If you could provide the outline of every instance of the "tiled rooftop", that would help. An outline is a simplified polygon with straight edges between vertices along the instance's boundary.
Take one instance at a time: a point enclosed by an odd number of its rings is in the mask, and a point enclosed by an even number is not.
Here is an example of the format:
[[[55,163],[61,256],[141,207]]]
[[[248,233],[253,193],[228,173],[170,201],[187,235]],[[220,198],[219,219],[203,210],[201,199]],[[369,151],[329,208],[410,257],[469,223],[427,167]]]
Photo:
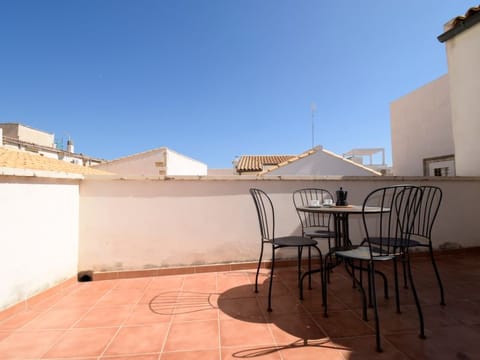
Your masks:
[[[258,172],[264,170],[264,166],[270,166],[277,165],[295,157],[295,155],[244,155],[240,157],[240,158],[236,166],[237,172]]]
[[[465,15],[461,15],[454,18],[445,24],[444,28],[445,32],[438,36],[437,38],[440,42],[444,42],[453,38],[459,34],[480,22],[480,5],[469,8],[466,12]]]
[[[36,170],[67,173],[86,175],[105,175],[111,173],[86,166],[82,166],[59,160],[50,158],[24,151],[19,151],[0,147],[0,168],[8,168],[21,169]]]
[[[480,5],[476,6],[474,6],[468,9],[465,15],[461,15],[456,17],[450,21],[451,26],[454,27],[462,23],[467,19],[472,16],[480,12]]]
[[[477,251],[453,255],[441,255],[438,262],[444,281],[447,305],[443,307],[439,305],[439,296],[429,260],[423,257],[414,258],[414,271],[424,311],[427,339],[423,340],[418,337],[418,323],[410,290],[401,288],[402,314],[395,314],[393,296],[388,301],[380,297],[380,313],[384,352],[376,354],[373,321],[362,322],[360,313],[361,303],[358,290],[352,288],[351,281],[343,269],[339,267],[334,270],[329,288],[329,318],[323,318],[318,276],[314,278],[314,289],[306,290],[305,301],[299,302],[295,268],[279,268],[274,281],[273,313],[266,312],[266,300],[267,270],[262,270],[260,294],[253,293],[254,270],[250,270],[110,280],[78,283],[71,281],[57,291],[50,291],[30,302],[27,308],[10,316],[0,313],[0,356],[1,360],[16,359],[48,359],[185,360],[254,358],[267,360],[320,359],[480,359],[480,291],[478,285],[480,280],[479,255]]]

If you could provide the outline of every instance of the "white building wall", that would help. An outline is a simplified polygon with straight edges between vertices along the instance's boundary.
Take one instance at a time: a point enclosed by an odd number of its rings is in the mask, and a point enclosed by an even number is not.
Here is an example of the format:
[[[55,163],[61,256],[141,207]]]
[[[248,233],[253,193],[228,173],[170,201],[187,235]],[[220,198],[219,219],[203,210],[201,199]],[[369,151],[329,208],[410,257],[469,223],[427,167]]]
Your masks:
[[[97,165],[94,167],[96,168],[125,176],[157,177],[165,175],[171,176],[180,175],[207,175],[207,165],[198,161],[192,159],[166,148],[157,149]]]
[[[171,176],[194,175],[203,176],[207,175],[207,165],[196,160],[192,159],[168,149],[167,150],[166,171],[166,175]]]
[[[125,176],[134,176],[157,177],[162,174],[159,173],[163,168],[156,165],[165,164],[166,154],[166,150],[162,148],[154,150],[111,161],[97,165],[95,165],[95,168]]]
[[[451,155],[455,153],[453,140],[451,120],[450,93],[448,75],[445,75],[416,90],[391,103],[390,109],[391,117],[391,130],[393,174],[399,176],[423,176],[423,159]]]
[[[0,208],[1,230],[0,272],[2,277],[0,289],[0,310],[20,302],[67,279],[76,276],[78,261],[79,184],[46,182],[35,179],[19,180],[15,178],[1,177],[0,182],[0,197],[3,203]]]
[[[480,73],[479,69],[480,59],[480,23],[477,24],[446,41],[446,48],[449,72],[452,109],[452,123],[455,148],[456,173],[460,176],[480,176],[480,108],[479,104],[480,94]]]
[[[266,174],[267,175],[315,176],[377,176],[375,173],[343,159],[326,153],[321,150],[319,150],[314,153],[273,170]]]
[[[34,129],[17,123],[0,123],[0,127],[3,128],[3,135],[19,140],[36,144],[44,146],[53,147],[54,145],[54,135],[43,131]]]
[[[252,261],[257,261],[260,247],[260,236],[256,211],[248,190],[252,187],[261,188],[271,195],[276,211],[277,235],[300,234],[300,224],[292,202],[292,191],[304,187],[321,187],[333,192],[341,187],[348,191],[348,201],[352,204],[361,204],[365,196],[372,190],[378,187],[406,182],[414,184],[430,184],[440,186],[444,192],[443,205],[433,232],[434,248],[455,246],[460,247],[478,246],[480,242],[480,222],[476,219],[480,209],[479,179],[462,181],[456,178],[443,178],[439,179],[382,177],[378,176],[347,179],[278,180],[274,179],[255,180],[249,179],[229,180],[219,179],[187,180],[84,180],[81,186],[79,270],[103,271],[138,270],[143,269]],[[349,222],[351,238],[354,243],[358,243],[364,238],[360,216],[350,215]],[[295,258],[296,253],[283,249],[278,256]],[[271,259],[268,249],[264,259]],[[322,242],[321,247],[326,251],[326,245]]]

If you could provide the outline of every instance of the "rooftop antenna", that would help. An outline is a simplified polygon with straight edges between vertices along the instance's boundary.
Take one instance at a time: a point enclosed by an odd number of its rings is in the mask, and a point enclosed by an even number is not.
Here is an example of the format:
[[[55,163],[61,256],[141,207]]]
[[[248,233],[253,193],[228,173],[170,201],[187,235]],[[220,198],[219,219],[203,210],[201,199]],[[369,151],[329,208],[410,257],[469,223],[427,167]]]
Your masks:
[[[314,135],[314,118],[316,110],[317,110],[316,105],[313,101],[311,104],[312,123],[311,121],[311,137],[312,145],[311,147],[313,150],[315,142]]]

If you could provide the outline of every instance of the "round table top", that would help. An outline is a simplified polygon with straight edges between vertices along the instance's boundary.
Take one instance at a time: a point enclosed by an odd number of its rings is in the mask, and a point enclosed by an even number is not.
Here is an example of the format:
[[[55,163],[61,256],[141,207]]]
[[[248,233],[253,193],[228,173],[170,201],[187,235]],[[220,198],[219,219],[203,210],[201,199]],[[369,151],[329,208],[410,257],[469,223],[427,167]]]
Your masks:
[[[337,205],[329,206],[325,206],[310,206],[298,207],[297,210],[306,212],[310,212],[335,213],[363,213],[363,205],[357,205],[335,206]],[[365,207],[365,212],[372,213],[376,213],[387,212],[391,210],[389,208],[373,207]]]

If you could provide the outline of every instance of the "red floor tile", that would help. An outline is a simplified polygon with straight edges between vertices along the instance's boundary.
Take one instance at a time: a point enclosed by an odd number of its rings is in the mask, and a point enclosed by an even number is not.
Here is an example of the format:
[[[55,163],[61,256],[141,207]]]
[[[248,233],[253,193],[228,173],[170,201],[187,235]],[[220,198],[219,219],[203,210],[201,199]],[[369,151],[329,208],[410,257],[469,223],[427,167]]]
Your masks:
[[[222,346],[225,347],[250,346],[255,345],[266,345],[275,344],[275,341],[267,323],[254,323],[237,320],[220,320],[220,337]]]
[[[327,337],[323,329],[320,328],[310,316],[306,315],[300,316],[296,314],[291,315],[280,315],[272,318],[272,322],[269,325],[271,331],[277,343],[284,345],[292,343],[300,340],[304,340],[308,342],[318,342],[319,340],[326,339]]]
[[[23,329],[67,329],[74,325],[77,322],[88,312],[88,308],[80,307],[75,307],[73,308],[56,308],[41,314],[24,326]]]
[[[152,278],[147,288],[148,289],[154,289],[162,291],[168,291],[181,289],[183,285],[184,280],[184,276],[161,276]]]
[[[36,311],[26,310],[21,312],[20,312],[13,315],[0,322],[0,330],[13,330],[21,328],[34,319],[43,313]]]
[[[159,309],[150,306],[146,304],[136,304],[138,305],[133,305],[131,313],[125,321],[125,325],[139,325],[161,323],[171,322],[172,314],[169,313],[170,309],[167,311],[159,311]]]
[[[109,327],[117,327],[119,326],[128,319],[132,312],[133,306],[131,305],[113,305],[108,307],[96,307],[92,309],[81,318],[74,326],[78,328]]]
[[[100,357],[99,360],[159,360],[159,354],[151,354],[149,355],[137,355],[117,356],[111,356],[109,355]]]
[[[104,354],[108,355],[134,354],[149,353],[160,353],[162,349],[168,329],[169,324],[164,323],[160,324],[137,326],[122,327],[111,343]]]
[[[221,352],[222,360],[233,360],[245,358],[249,359],[274,360],[282,360],[279,347],[275,345],[267,345],[265,346],[252,346],[230,347],[222,348]]]
[[[101,298],[96,304],[97,307],[103,306],[122,305],[135,304],[139,302],[145,293],[145,289],[139,289],[135,288],[131,289],[125,288],[119,289],[114,289],[110,291]]]
[[[187,275],[185,276],[183,285],[182,290],[185,291],[195,291],[205,293],[216,293],[217,291],[216,277],[216,273],[208,273],[204,274]]]
[[[220,355],[219,350],[200,350],[196,351],[189,351],[171,352],[163,353],[160,360],[220,360]]]
[[[218,349],[220,345],[219,340],[218,320],[209,320],[207,321],[177,322],[172,323],[167,339],[164,351],[168,352],[177,351],[206,350],[213,349]]]
[[[58,343],[49,350],[43,357],[50,358],[75,357],[97,356],[101,355],[119,328],[94,328],[92,329],[73,329],[69,330],[60,338]]]
[[[478,347],[480,340],[480,292],[475,285],[480,281],[479,259],[477,253],[460,257],[446,257],[439,261],[447,299],[447,306],[439,306],[438,289],[428,260],[415,259],[414,272],[423,310],[427,339],[423,340],[418,337],[418,318],[411,290],[401,288],[401,315],[395,312],[393,281],[389,283],[390,299],[384,299],[380,289],[378,294],[383,353],[376,353],[373,311],[368,309],[370,321],[364,322],[361,317],[361,297],[358,289],[353,289],[351,280],[342,267],[336,268],[332,273],[328,291],[329,317],[324,319],[319,278],[314,277],[313,290],[305,290],[305,300],[299,301],[295,267],[280,268],[275,272],[272,300],[273,313],[267,312],[268,269],[261,269],[258,294],[254,293],[254,270],[221,271],[217,273],[207,273],[98,281],[74,284],[51,296],[47,293],[32,300],[29,306],[20,306],[17,311],[6,311],[0,322],[0,359],[97,360],[166,360],[259,358],[267,360],[324,359],[360,360],[365,359],[469,359],[480,358]],[[392,275],[391,267],[384,267],[386,274]]]
[[[40,331],[29,331],[17,332],[12,334],[0,342],[0,357],[2,360],[15,359],[38,359],[57,342],[64,332],[59,330],[44,330]]]

